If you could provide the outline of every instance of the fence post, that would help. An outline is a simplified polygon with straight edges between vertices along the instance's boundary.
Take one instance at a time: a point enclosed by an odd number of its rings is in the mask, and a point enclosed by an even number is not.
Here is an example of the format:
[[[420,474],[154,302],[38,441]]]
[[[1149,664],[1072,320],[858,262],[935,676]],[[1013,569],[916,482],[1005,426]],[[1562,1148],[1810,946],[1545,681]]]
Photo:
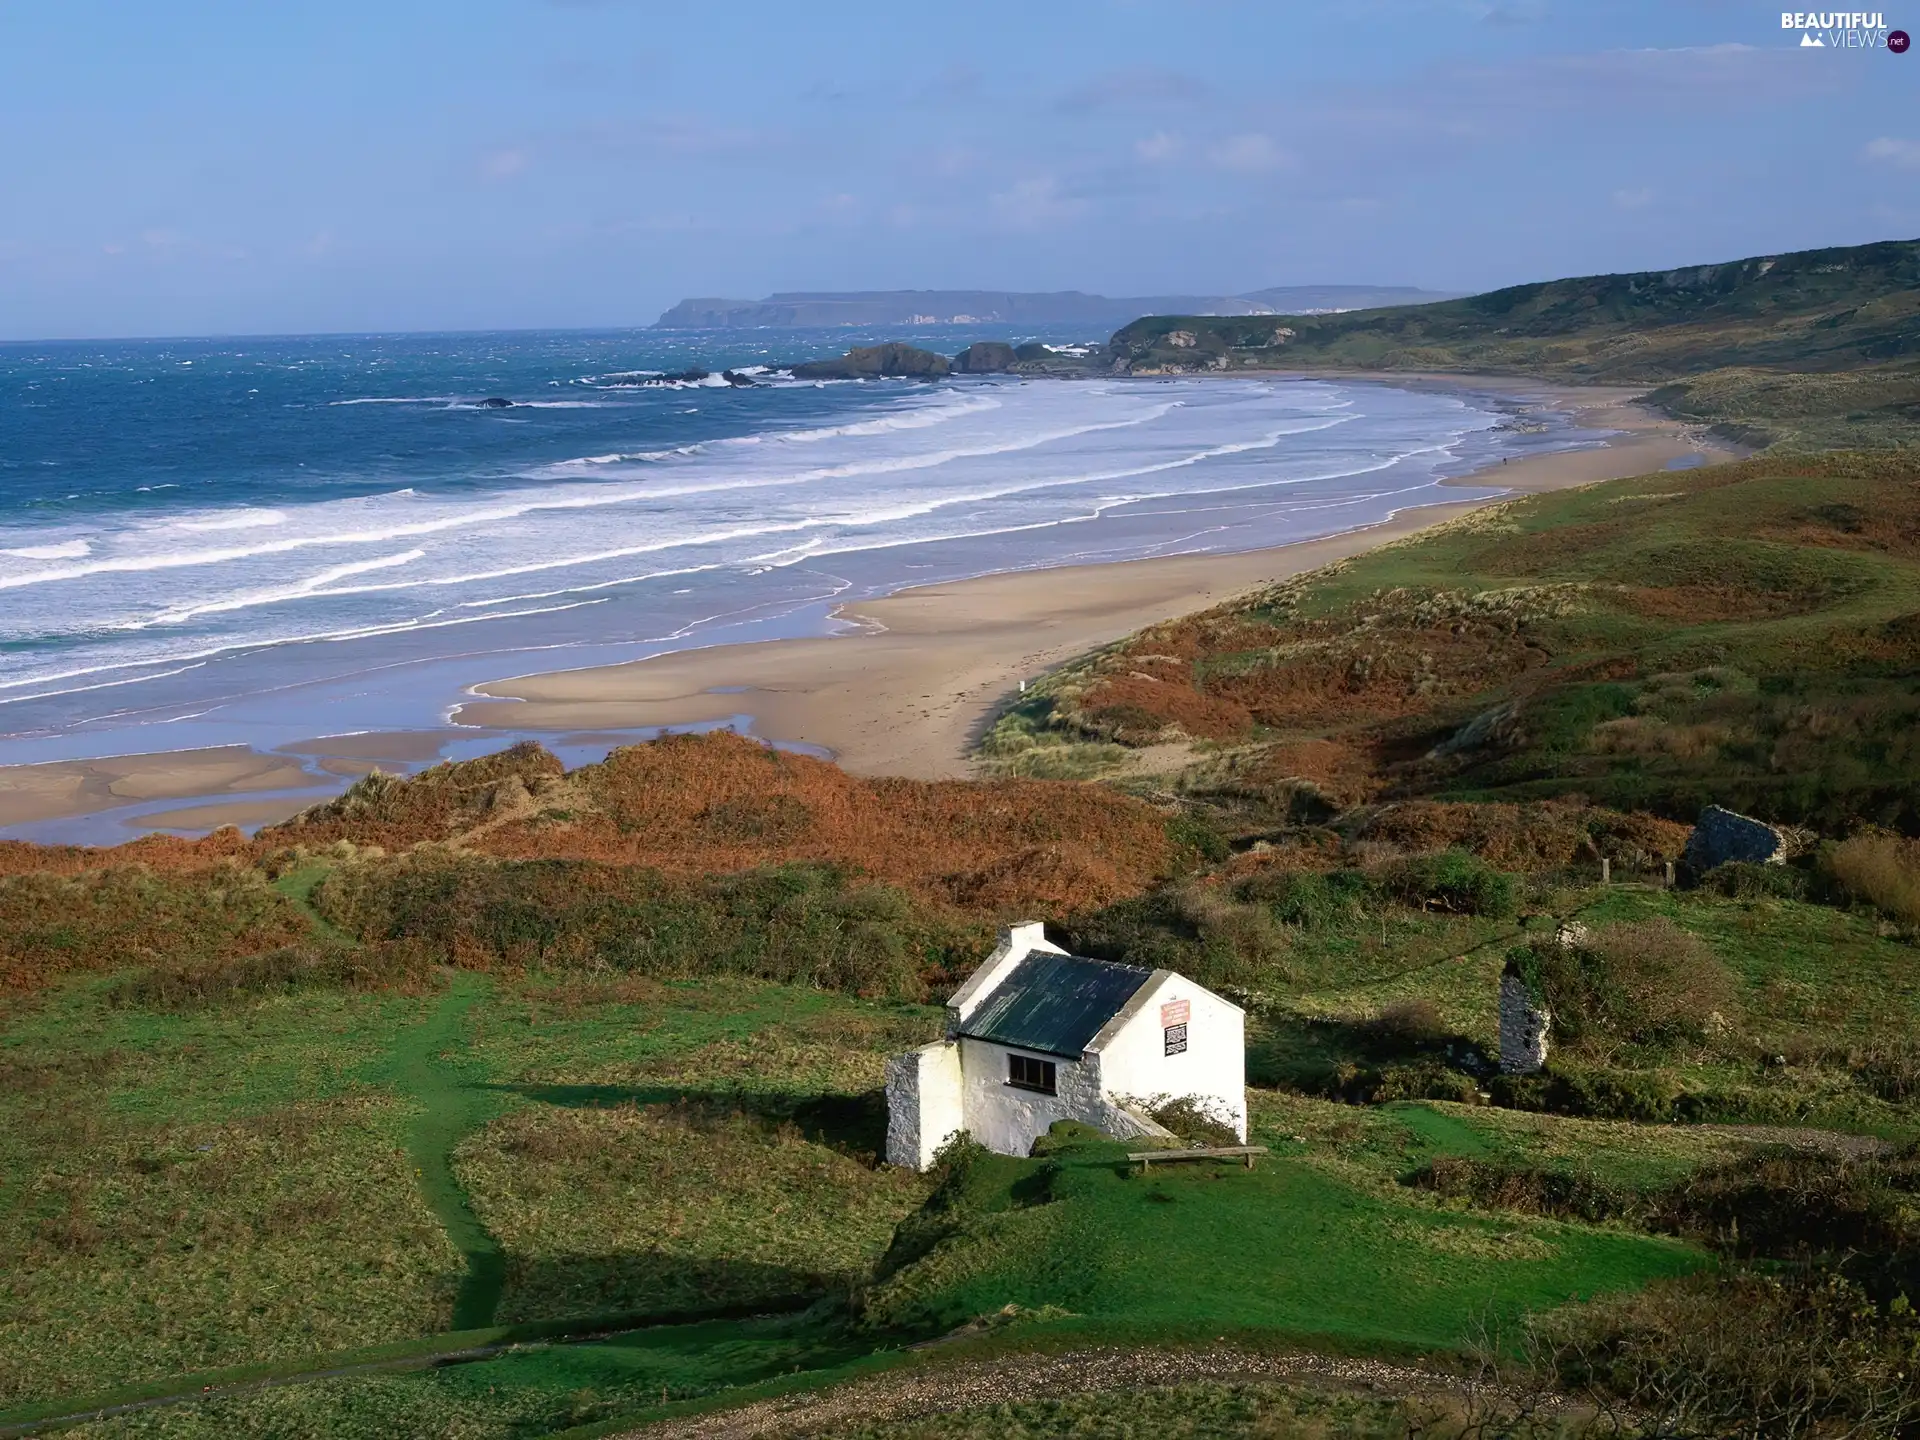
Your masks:
[[[1611,884],[1611,864],[1610,859],[1603,857],[1601,863],[1601,884],[1606,885]]]
[[[1665,888],[1672,889],[1675,884],[1675,863],[1669,860],[1665,865]]]

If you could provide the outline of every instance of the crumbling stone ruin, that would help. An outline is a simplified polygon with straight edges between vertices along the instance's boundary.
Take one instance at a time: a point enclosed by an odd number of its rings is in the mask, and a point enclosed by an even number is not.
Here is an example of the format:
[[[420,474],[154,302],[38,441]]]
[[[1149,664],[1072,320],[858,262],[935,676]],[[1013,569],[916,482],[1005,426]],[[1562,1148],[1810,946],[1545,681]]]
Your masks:
[[[1510,1074],[1529,1074],[1543,1069],[1547,1058],[1551,1016],[1525,979],[1510,966],[1501,978],[1499,1017],[1499,1062],[1501,1071]]]
[[[1702,812],[1686,844],[1683,859],[1697,874],[1730,862],[1780,864],[1787,858],[1787,838],[1779,829],[1766,823],[1715,805],[1709,805]]]

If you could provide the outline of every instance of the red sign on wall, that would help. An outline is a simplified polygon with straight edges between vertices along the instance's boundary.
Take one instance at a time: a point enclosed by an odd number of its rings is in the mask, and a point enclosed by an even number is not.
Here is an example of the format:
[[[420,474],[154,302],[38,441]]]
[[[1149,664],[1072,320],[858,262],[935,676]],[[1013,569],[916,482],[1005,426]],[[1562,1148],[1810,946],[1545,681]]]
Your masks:
[[[1179,1000],[1165,1003],[1160,1007],[1162,1029],[1175,1026],[1188,1024],[1190,1019],[1190,1002],[1186,1000]]]

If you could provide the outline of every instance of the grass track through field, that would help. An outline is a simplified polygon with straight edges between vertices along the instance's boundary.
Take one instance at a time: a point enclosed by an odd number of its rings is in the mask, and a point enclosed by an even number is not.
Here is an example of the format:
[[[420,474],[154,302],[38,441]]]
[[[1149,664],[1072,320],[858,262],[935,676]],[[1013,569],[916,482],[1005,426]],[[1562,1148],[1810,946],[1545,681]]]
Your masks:
[[[474,974],[456,975],[444,999],[424,1022],[403,1034],[378,1077],[420,1107],[408,1133],[408,1148],[425,1200],[454,1245],[466,1259],[467,1272],[455,1297],[450,1327],[458,1332],[492,1325],[505,1280],[505,1257],[500,1245],[479,1220],[452,1167],[452,1152],[462,1139],[494,1117],[505,1102],[501,1096],[477,1083],[486,1077],[462,1061],[467,1011],[489,992],[489,982]]]
[[[402,1035],[379,1079],[417,1103],[420,1110],[409,1130],[408,1150],[428,1205],[466,1261],[467,1272],[456,1295],[451,1320],[452,1330],[464,1331],[492,1326],[504,1284],[506,1260],[499,1244],[479,1220],[452,1169],[452,1151],[465,1136],[494,1117],[503,1104],[497,1094],[476,1084],[485,1076],[460,1073],[464,1019],[474,1003],[486,997],[491,988],[483,976],[457,975],[444,999],[427,1021]],[[329,871],[326,865],[309,865],[281,876],[274,886],[304,912],[319,938],[330,944],[351,947],[358,942],[325,918],[312,903],[312,893]]]

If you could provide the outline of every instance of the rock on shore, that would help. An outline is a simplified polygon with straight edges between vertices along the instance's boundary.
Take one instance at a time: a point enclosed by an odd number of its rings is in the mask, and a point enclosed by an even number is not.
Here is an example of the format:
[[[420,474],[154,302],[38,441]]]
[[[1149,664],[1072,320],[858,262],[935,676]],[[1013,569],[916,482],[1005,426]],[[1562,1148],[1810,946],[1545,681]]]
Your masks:
[[[950,374],[951,364],[945,356],[897,342],[854,348],[838,359],[794,364],[790,371],[797,379],[938,378]]]

